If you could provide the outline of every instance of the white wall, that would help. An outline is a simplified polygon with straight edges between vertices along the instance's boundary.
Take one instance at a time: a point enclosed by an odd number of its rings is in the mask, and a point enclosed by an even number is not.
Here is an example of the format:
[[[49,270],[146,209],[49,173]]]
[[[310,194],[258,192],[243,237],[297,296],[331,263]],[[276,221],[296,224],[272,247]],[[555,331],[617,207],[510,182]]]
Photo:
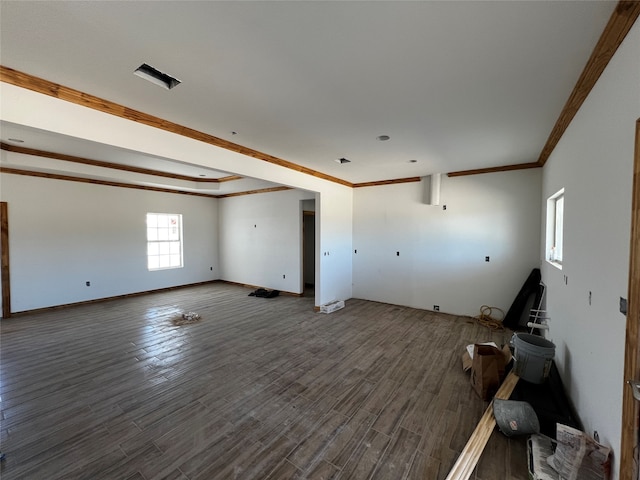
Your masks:
[[[539,266],[541,171],[536,169],[459,177],[442,177],[440,206],[426,205],[423,201],[423,182],[354,189],[354,236],[353,249],[354,279],[354,297],[429,309],[439,304],[440,311],[458,314],[477,315],[482,305],[495,306],[507,310],[532,269]],[[490,256],[490,263],[485,262],[485,256]]]
[[[213,146],[206,143],[84,107],[8,84],[0,82],[0,117],[5,121],[119,147],[246,176],[259,178],[285,185],[318,193],[321,199],[316,198],[316,207],[322,211],[319,222],[322,228],[316,228],[317,239],[316,244],[331,251],[331,259],[319,259],[316,265],[316,306],[337,299],[351,298],[352,287],[351,248],[351,218],[352,189],[348,187],[254,158]]]
[[[557,346],[556,358],[567,389],[587,432],[598,431],[602,441],[612,446],[618,459],[620,454],[624,352],[626,318],[619,311],[619,298],[627,296],[628,281],[633,155],[636,120],[640,115],[640,22],[636,23],[567,130],[544,168],[542,206],[547,198],[561,188],[565,187],[563,269],[559,270],[543,261],[542,277],[548,286],[547,307],[552,318],[549,336]],[[589,304],[589,292],[593,293]]]
[[[16,312],[216,279],[219,275],[217,235],[217,200],[174,194],[170,194],[7,174],[0,174],[0,200],[8,202],[10,234],[11,290],[12,311]],[[184,254],[184,268],[149,272],[146,265],[146,212],[183,214]],[[90,288],[85,285],[86,281],[92,282]]]
[[[316,305],[322,305],[337,300],[344,300],[352,297],[352,261],[353,201],[353,189],[346,191],[337,189],[332,192],[322,192],[316,200],[316,252],[319,257],[316,263]]]
[[[315,193],[298,190],[284,191],[224,198],[219,200],[219,230],[221,279],[246,284],[295,293],[302,293],[302,199],[314,198]]]

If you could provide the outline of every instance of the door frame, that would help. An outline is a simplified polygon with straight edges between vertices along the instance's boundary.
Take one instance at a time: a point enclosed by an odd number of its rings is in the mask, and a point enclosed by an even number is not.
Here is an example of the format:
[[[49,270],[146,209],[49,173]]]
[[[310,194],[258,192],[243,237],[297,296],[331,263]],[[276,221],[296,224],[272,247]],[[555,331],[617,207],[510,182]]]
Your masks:
[[[640,118],[636,122],[632,196],[630,248],[628,291],[628,305],[626,321],[625,358],[623,383],[622,427],[620,466],[619,474],[620,480],[630,480],[637,479],[640,473],[633,470],[638,468],[634,461],[634,452],[638,445],[640,404],[633,396],[631,386],[627,384],[628,380],[640,381],[640,333],[639,329],[640,319]]]
[[[8,210],[8,206],[7,202],[0,202],[0,274],[2,289],[1,287],[2,309],[2,318],[9,318],[11,314],[10,272],[9,255],[9,233]]]

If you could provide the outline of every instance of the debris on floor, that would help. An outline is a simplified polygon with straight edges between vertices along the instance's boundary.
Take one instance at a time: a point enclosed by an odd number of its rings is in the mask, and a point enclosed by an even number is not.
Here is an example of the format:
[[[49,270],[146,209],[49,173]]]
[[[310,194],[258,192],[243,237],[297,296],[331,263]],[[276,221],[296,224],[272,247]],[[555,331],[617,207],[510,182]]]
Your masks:
[[[557,424],[557,430],[556,434],[557,446],[554,454],[547,459],[548,464],[563,478],[570,480],[605,480],[610,477],[611,463],[610,448],[602,445],[593,438],[580,430],[561,424]]]
[[[187,312],[178,317],[172,318],[172,322],[175,326],[179,326],[198,322],[201,318],[200,315],[194,312]]]
[[[493,414],[493,408],[492,404],[495,399],[499,399],[508,400],[520,378],[511,371],[506,377],[495,394],[494,400],[490,403],[476,427],[446,478],[446,480],[468,480],[475,468],[490,437],[496,425],[496,420]]]
[[[482,305],[480,309],[480,314],[474,318],[479,324],[488,328],[492,330],[504,330],[503,321],[505,315],[504,311],[497,307]]]
[[[610,449],[602,445],[585,433],[577,429],[557,423],[557,441],[543,434],[532,435],[528,440],[529,478],[536,480],[555,480],[559,478],[566,480],[605,480],[610,478],[611,462]]]
[[[511,353],[508,345],[505,345],[502,350],[493,342],[483,343],[468,345],[462,357],[463,371],[471,370],[470,382],[473,388],[483,400],[490,400],[498,389],[507,371],[507,367],[511,360]]]
[[[331,313],[340,309],[344,308],[345,304],[345,302],[341,300],[337,300],[339,301],[334,301],[321,306],[320,307],[320,312],[323,313]]]
[[[259,288],[254,291],[248,294],[250,295],[247,296],[253,296],[261,298],[273,298],[279,296],[280,292],[279,290],[268,290],[263,288]]]
[[[555,453],[557,442],[551,438],[541,434],[531,435],[527,442],[529,478],[533,480],[557,480],[558,476],[557,472],[547,463],[547,459]]]

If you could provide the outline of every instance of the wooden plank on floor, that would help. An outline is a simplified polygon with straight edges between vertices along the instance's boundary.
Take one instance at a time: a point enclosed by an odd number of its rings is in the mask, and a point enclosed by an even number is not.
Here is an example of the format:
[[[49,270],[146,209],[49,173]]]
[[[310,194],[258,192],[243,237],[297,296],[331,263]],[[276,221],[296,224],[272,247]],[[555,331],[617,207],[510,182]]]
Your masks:
[[[476,466],[485,447],[496,425],[495,418],[493,414],[493,401],[491,401],[484,414],[446,479],[447,480],[468,480]],[[510,372],[496,393],[495,398],[502,399],[508,399],[520,378],[514,372]]]

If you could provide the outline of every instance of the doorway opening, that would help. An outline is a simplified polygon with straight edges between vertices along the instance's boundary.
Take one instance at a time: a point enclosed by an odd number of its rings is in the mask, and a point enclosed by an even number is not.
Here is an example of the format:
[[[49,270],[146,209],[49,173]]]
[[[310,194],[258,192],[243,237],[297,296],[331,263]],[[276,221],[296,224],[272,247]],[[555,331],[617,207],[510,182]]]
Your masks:
[[[302,256],[302,265],[303,291],[304,296],[315,296],[315,290],[315,220],[315,200],[303,200],[302,223],[302,237],[303,241]]]

